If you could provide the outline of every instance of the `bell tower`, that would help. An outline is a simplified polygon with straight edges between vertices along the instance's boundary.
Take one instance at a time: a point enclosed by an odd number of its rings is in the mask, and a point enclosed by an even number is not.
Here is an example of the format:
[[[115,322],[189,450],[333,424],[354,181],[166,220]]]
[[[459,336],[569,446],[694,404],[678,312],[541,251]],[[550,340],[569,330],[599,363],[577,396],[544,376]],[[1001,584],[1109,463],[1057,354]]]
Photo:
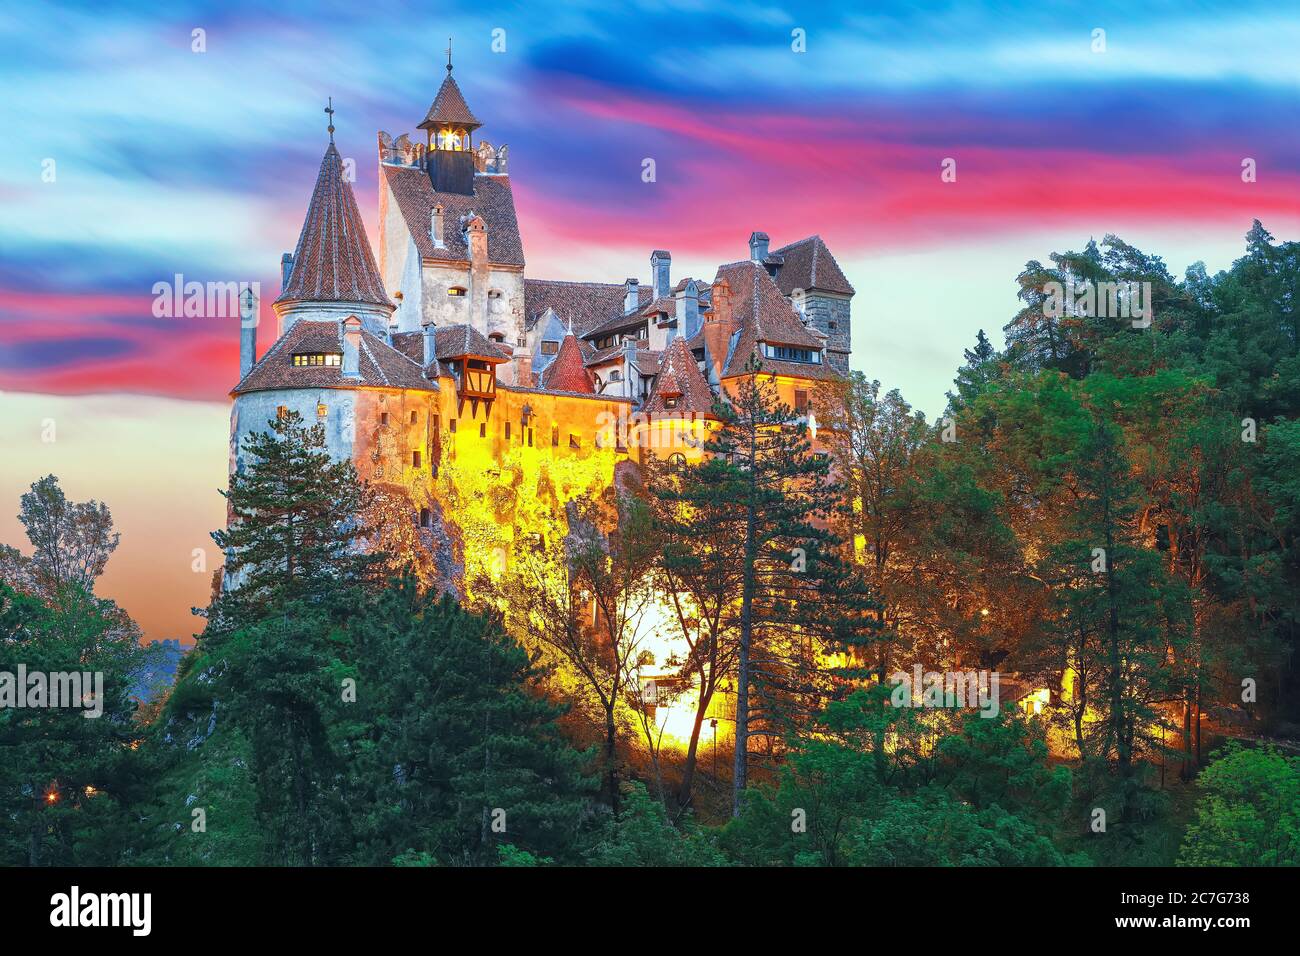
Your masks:
[[[450,38],[447,53],[447,74],[424,120],[418,127],[427,133],[427,161],[428,173],[435,191],[473,196],[475,167],[472,146],[473,131],[482,125],[472,113],[452,75],[451,44]]]

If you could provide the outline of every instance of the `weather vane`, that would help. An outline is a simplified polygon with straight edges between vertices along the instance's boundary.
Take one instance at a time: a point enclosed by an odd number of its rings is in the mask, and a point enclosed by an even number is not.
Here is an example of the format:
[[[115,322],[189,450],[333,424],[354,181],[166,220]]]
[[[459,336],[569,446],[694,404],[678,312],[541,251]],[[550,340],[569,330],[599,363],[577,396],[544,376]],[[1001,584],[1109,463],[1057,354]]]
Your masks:
[[[452,38],[449,36],[448,43],[448,47],[446,51],[448,60],[446,68],[448,72],[452,71]]]
[[[333,124],[333,115],[335,111],[332,106],[332,96],[328,98],[328,104],[324,111],[329,117],[328,131],[330,136],[330,142],[333,143],[334,139],[335,126]]]

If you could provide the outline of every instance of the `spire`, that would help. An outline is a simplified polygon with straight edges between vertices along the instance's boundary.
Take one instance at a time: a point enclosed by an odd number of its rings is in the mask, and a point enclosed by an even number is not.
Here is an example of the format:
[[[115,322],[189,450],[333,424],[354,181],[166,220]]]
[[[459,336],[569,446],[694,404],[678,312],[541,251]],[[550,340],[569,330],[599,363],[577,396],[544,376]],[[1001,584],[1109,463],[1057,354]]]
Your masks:
[[[384,288],[352,189],[345,179],[340,155],[332,140],[326,150],[294,254],[290,273],[276,302],[299,301],[368,303],[392,308]]]
[[[329,117],[329,124],[327,128],[329,135],[331,145],[334,141],[334,136],[335,128],[333,124],[333,115],[335,111],[332,106],[332,96],[328,98],[328,104],[324,111]]]
[[[419,124],[419,128],[434,131],[445,128],[457,128],[466,132],[476,129],[482,125],[470,110],[458,85],[452,75],[451,46],[449,37],[447,72],[440,88],[423,122]]]

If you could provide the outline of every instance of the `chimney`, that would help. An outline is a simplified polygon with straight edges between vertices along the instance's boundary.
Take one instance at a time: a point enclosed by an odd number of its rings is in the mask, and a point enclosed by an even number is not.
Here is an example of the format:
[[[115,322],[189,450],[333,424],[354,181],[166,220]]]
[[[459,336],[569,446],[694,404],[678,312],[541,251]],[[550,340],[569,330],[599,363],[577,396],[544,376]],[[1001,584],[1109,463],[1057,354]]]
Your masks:
[[[710,311],[703,325],[703,339],[711,365],[707,376],[711,382],[716,384],[721,378],[722,366],[726,359],[731,337],[735,331],[735,321],[733,316],[729,285],[725,278],[719,278],[712,286]]]
[[[256,344],[256,329],[259,319],[259,302],[252,288],[247,288],[240,294],[240,381],[246,376],[255,362]]]
[[[635,278],[627,278],[624,283],[625,291],[623,310],[625,314],[629,313],[636,309],[639,303],[639,281]]]
[[[698,296],[698,288],[694,280],[687,282],[684,288],[676,293],[676,314],[679,332],[688,340],[696,335],[701,327]]]
[[[471,264],[487,263],[487,236],[485,223],[479,215],[473,215],[465,224],[464,229],[466,236],[466,243],[469,250]]]
[[[437,203],[432,207],[430,230],[430,237],[434,248],[439,249],[445,248],[444,237],[444,208],[441,203]]]
[[[766,233],[759,231],[753,231],[749,239],[750,261],[761,263],[769,256],[769,237]]]
[[[514,385],[530,388],[534,386],[532,370],[532,355],[523,347],[515,347],[513,353]]]
[[[355,316],[349,316],[342,321],[343,339],[342,376],[346,379],[360,379],[359,358],[361,343],[361,334],[362,322]]]
[[[287,252],[282,255],[281,265],[282,277],[282,290],[288,285],[294,262],[294,258],[291,253]]]
[[[436,378],[437,374],[433,367],[436,360],[435,334],[436,326],[432,323],[428,323],[422,328],[423,354],[423,362],[426,378]]]
[[[653,292],[655,300],[669,297],[671,288],[670,275],[671,256],[668,251],[660,250],[654,250],[651,256],[651,268],[653,280]]]

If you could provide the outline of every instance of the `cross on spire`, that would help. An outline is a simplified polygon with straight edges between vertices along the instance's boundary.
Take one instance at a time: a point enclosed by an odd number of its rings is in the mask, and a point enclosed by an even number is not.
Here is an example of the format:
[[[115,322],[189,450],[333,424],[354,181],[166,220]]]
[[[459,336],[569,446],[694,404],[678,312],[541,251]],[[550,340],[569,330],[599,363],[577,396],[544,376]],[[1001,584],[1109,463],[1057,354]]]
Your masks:
[[[449,36],[448,42],[448,46],[446,51],[448,60],[446,68],[448,72],[452,72],[452,38]]]
[[[333,124],[333,115],[335,111],[332,106],[332,96],[328,98],[328,104],[324,111],[329,117],[328,131],[330,136],[330,142],[333,143],[334,139],[335,126]]]

